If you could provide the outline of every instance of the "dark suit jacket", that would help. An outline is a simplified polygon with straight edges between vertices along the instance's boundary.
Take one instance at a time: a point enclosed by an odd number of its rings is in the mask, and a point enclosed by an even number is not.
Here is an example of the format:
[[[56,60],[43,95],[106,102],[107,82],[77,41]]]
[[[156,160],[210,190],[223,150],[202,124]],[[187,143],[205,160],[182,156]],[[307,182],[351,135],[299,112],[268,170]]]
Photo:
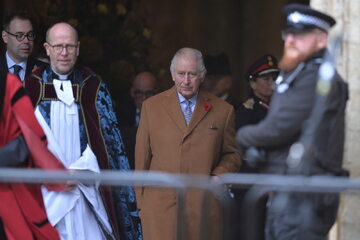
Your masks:
[[[236,99],[233,97],[229,95],[226,99],[224,99],[226,102],[233,106],[235,111],[237,110],[241,103],[241,102]]]
[[[136,135],[137,129],[135,117],[136,117],[136,107],[134,102],[132,98],[128,95],[121,98],[117,104],[115,110],[118,118],[118,126],[120,130],[125,147],[125,149],[129,162],[131,170],[135,168],[135,149]]]
[[[247,125],[256,124],[259,122],[266,116],[268,109],[266,105],[270,104],[262,100],[253,94],[252,95],[252,96],[245,101],[245,102],[240,105],[236,111],[236,130],[237,130],[242,127]],[[262,104],[262,102],[264,103],[266,104]]]
[[[32,70],[40,66],[40,65],[47,64],[43,62],[32,57],[29,57],[27,61],[27,66],[25,72],[25,78],[31,75]],[[3,53],[0,58],[0,70],[2,75],[6,75],[8,72],[8,68],[7,64],[6,55],[7,54]]]

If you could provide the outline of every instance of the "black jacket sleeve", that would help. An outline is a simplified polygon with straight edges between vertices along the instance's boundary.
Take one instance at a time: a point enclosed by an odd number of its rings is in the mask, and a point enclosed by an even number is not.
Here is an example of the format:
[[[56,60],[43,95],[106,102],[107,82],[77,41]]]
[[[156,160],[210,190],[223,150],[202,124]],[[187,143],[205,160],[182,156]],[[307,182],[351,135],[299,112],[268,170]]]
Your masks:
[[[16,138],[4,146],[0,147],[0,167],[15,167],[21,165],[26,162],[27,158],[28,158],[29,152],[25,141],[23,135],[21,135]]]

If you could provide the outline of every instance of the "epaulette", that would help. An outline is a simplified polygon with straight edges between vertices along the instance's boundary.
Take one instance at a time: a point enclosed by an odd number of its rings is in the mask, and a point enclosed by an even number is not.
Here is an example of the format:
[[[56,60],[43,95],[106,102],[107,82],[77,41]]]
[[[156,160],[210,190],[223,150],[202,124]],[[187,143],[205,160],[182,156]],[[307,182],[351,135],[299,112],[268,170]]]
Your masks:
[[[243,104],[244,107],[248,109],[253,109],[255,102],[253,98],[250,98],[246,100]]]

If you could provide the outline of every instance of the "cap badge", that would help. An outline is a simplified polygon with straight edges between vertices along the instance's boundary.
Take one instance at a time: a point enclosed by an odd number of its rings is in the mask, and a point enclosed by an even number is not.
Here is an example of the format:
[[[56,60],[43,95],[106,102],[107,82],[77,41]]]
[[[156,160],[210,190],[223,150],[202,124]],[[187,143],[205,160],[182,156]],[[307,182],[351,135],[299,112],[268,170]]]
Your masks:
[[[296,12],[292,13],[288,16],[288,20],[292,22],[296,23],[300,22],[301,18],[301,14],[299,12]]]
[[[268,64],[269,66],[273,66],[274,64],[271,57],[269,55],[268,58]]]

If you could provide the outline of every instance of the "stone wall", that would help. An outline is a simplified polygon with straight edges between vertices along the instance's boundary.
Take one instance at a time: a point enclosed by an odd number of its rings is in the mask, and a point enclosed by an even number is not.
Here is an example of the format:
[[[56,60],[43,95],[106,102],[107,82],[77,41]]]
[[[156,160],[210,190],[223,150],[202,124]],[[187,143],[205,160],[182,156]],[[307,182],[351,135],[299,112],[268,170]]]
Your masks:
[[[352,177],[360,177],[360,149],[359,145],[360,139],[360,126],[359,122],[360,116],[360,73],[359,69],[360,59],[360,33],[359,29],[360,19],[360,0],[311,0],[311,6],[326,12],[335,17],[338,22],[331,35],[341,34],[343,40],[341,46],[337,62],[337,66],[340,73],[349,85],[350,97],[347,108],[347,113],[346,125],[347,123],[345,150],[344,167],[350,170]],[[343,194],[339,213],[337,230],[335,235],[337,240],[356,240],[360,239],[360,210],[358,210],[360,205],[360,197],[354,194]]]

